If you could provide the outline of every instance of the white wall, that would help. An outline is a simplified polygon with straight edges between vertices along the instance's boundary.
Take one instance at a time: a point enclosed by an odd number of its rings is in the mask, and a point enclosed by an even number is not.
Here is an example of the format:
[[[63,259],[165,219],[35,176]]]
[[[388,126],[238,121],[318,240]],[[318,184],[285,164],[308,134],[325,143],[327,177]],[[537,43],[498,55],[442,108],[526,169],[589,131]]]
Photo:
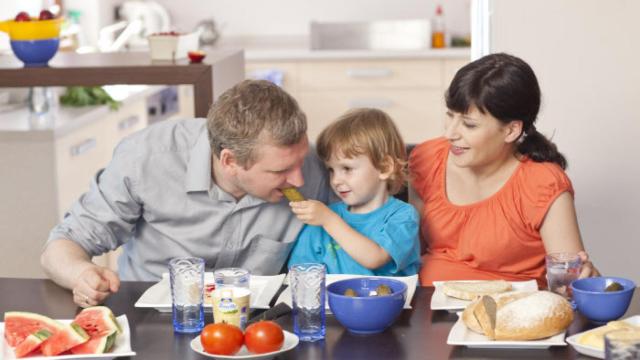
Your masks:
[[[574,183],[579,223],[587,249],[603,274],[625,276],[640,282],[640,222],[637,218],[640,214],[640,167],[637,162],[640,149],[640,24],[640,1],[632,0],[492,0],[491,41],[492,52],[508,52],[526,60],[538,75],[543,94],[543,105],[538,128],[547,135],[555,133],[554,140],[568,159],[569,165],[568,173]]]
[[[254,0],[219,0],[213,1],[183,0],[159,0],[158,2],[167,8],[177,28],[183,31],[191,30],[201,19],[213,18],[221,28],[222,36],[283,35],[289,36],[308,35],[309,21],[344,21],[431,18],[435,12],[436,4],[442,3],[447,26],[455,35],[464,35],[469,33],[469,8],[470,0],[441,1],[433,0],[321,0],[274,0],[270,1]]]

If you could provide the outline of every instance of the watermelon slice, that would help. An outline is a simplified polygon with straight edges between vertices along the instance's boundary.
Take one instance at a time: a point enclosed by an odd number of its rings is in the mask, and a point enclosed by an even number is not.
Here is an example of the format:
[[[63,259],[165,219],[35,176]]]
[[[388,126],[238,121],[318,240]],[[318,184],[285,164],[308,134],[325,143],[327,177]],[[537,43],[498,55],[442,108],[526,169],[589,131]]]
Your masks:
[[[111,332],[113,333],[100,335],[95,335],[91,336],[90,340],[86,342],[70,349],[71,353],[76,354],[100,354],[110,352],[114,345],[118,332],[116,331]]]
[[[58,330],[63,328],[62,324],[48,317],[39,314],[27,312],[7,312],[4,314],[5,328],[5,338],[11,347],[16,347],[26,339],[30,335],[35,333],[43,329],[49,330],[54,335]]]
[[[79,325],[92,337],[95,335],[109,335],[114,332],[123,333],[112,311],[108,307],[102,306],[87,307],[79,313],[74,320],[75,323]]]
[[[72,324],[66,325],[43,343],[41,347],[41,350],[44,355],[49,356],[57,355],[89,340],[89,337],[85,331],[78,325],[74,323],[70,323]]]
[[[31,334],[14,349],[14,351],[16,358],[22,358],[38,349],[42,343],[52,335],[52,333],[45,329],[43,329]]]

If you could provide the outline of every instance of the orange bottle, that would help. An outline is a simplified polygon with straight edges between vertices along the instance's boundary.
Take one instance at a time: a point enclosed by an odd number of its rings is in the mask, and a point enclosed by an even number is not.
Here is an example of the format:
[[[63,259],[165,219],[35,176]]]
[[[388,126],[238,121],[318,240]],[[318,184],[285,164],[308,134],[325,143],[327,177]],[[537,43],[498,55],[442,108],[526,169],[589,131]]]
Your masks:
[[[444,18],[442,8],[439,4],[436,9],[436,14],[433,19],[432,26],[433,26],[432,33],[432,48],[446,48],[445,39],[445,29]]]

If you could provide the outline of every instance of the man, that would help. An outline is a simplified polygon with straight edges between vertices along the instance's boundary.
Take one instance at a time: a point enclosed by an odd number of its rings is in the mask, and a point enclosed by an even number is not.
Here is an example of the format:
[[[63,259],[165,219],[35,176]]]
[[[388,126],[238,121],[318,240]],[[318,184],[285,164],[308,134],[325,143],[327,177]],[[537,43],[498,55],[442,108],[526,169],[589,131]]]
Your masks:
[[[205,259],[207,268],[242,267],[255,274],[277,274],[282,267],[302,226],[291,212],[281,190],[292,186],[299,187],[306,197],[328,201],[330,192],[322,164],[308,147],[306,117],[292,97],[278,87],[268,82],[247,80],[226,91],[211,108],[207,118],[166,122],[154,125],[123,140],[116,149],[111,163],[93,179],[90,190],[77,201],[61,223],[52,230],[40,260],[46,272],[56,283],[73,290],[75,303],[84,307],[98,304],[118,289],[120,280],[159,280],[170,258],[178,256],[197,256]],[[90,262],[91,257],[120,247],[125,249],[118,262],[118,274]]]

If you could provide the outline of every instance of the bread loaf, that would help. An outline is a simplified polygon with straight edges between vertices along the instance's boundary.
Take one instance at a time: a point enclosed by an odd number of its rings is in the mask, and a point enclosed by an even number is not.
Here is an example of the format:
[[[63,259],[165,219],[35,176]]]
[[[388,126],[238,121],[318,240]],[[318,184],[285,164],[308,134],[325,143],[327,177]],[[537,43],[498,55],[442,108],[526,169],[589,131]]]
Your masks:
[[[556,294],[546,291],[537,291],[531,292],[524,291],[520,292],[512,292],[494,295],[487,295],[472,302],[464,311],[462,315],[463,322],[471,330],[485,335],[491,340],[532,340],[546,338],[557,334],[565,330],[573,320],[573,311],[567,300]]]
[[[450,281],[443,283],[442,288],[445,295],[464,300],[473,300],[479,296],[496,294],[508,291],[512,289],[512,285],[508,282],[504,280],[492,280],[488,281]]]

